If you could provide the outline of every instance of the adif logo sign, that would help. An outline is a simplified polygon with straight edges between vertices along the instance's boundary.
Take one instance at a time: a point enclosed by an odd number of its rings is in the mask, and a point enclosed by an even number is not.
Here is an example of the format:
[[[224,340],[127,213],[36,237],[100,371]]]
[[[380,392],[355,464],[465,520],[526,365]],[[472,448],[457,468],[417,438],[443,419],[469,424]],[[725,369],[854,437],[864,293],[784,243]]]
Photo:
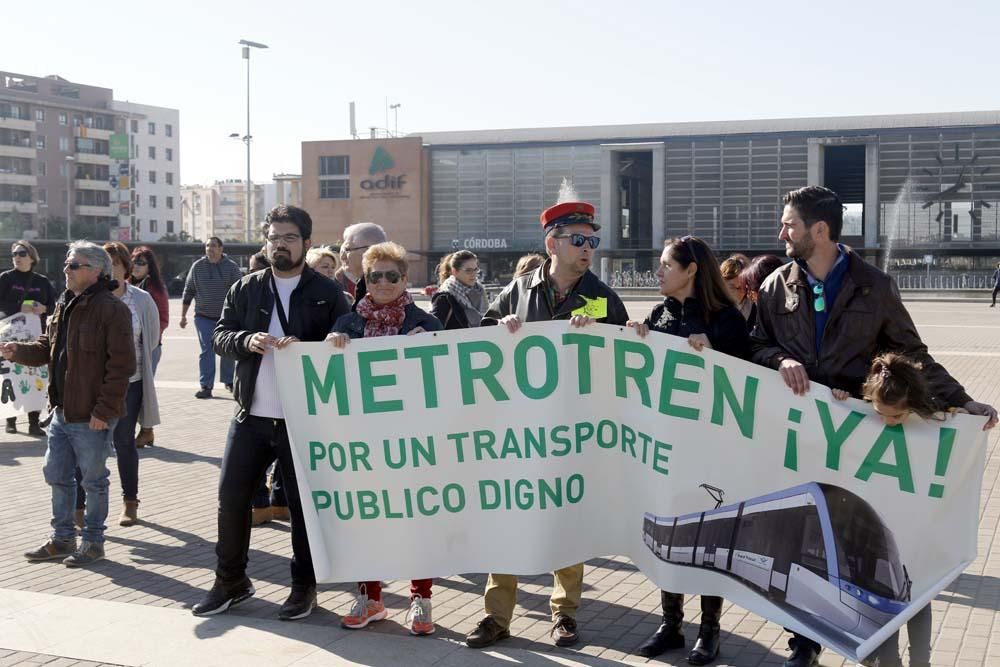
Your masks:
[[[375,190],[396,190],[402,188],[406,183],[405,175],[394,175],[386,174],[378,178],[369,178],[361,181],[361,188],[368,191]],[[368,174],[373,177],[388,171],[396,166],[392,157],[384,147],[379,146],[376,149],[369,167]]]

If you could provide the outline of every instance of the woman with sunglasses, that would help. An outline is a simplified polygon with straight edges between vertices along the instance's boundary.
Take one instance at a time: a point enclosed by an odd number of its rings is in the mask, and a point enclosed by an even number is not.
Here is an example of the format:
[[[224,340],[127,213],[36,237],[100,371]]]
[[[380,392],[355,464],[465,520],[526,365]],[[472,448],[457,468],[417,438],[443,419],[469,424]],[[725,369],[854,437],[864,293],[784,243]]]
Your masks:
[[[131,252],[132,272],[128,280],[130,284],[149,293],[157,307],[160,326],[160,344],[154,349],[152,357],[152,370],[155,375],[162,353],[162,336],[169,323],[169,299],[167,291],[162,279],[158,262],[152,249],[147,246],[139,246]],[[154,445],[154,432],[152,427],[142,427],[136,439],[136,447],[141,448]]]
[[[483,314],[488,306],[484,289],[479,281],[480,270],[478,257],[470,250],[461,250],[443,257],[438,269],[439,277],[439,288],[432,297],[431,314],[439,319],[445,330],[472,328],[480,325]]]
[[[27,240],[19,240],[11,245],[13,268],[0,274],[0,309],[3,313],[0,317],[5,317],[20,313],[32,313],[40,317],[43,332],[45,328],[46,314],[54,309],[55,291],[52,285],[45,276],[34,271],[39,261],[37,250]],[[28,435],[40,437],[47,435],[39,423],[40,411],[33,411],[28,414],[29,422]],[[9,433],[16,433],[16,417],[7,418],[5,431]]]
[[[732,302],[717,261],[710,247],[698,238],[688,236],[666,242],[656,274],[664,300],[643,322],[629,321],[626,325],[634,328],[641,337],[647,336],[650,330],[685,337],[692,348],[698,351],[708,348],[743,359],[749,358],[750,348],[746,322]],[[643,657],[654,657],[670,649],[684,648],[684,637],[681,631],[683,616],[683,595],[661,590],[662,623],[651,638],[636,651]],[[718,655],[720,640],[720,621],[723,599],[717,596],[701,595],[701,623],[695,645],[686,658],[691,665],[704,665],[713,662]]]
[[[395,243],[386,242],[373,245],[364,252],[362,266],[367,292],[357,303],[355,311],[341,316],[335,322],[333,332],[326,338],[336,347],[342,349],[350,339],[400,335],[412,335],[423,332],[441,330],[442,326],[438,319],[416,306],[406,290],[408,265],[405,248]],[[359,582],[359,592],[349,613],[341,619],[342,626],[349,629],[362,629],[370,623],[386,619],[387,612],[381,598],[381,581]],[[432,579],[411,580],[411,600],[407,621],[411,634],[419,636],[432,634],[435,630],[431,612],[431,595]]]

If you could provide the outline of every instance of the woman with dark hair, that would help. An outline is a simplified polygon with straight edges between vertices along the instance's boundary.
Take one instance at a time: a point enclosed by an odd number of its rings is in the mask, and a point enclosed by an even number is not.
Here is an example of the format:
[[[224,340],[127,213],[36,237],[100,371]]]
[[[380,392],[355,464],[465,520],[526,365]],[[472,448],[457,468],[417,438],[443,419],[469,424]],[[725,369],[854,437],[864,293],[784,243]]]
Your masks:
[[[748,300],[753,306],[747,319],[748,331],[752,331],[755,325],[757,316],[756,304],[760,288],[766,278],[784,263],[782,259],[775,255],[764,255],[755,257],[751,263],[743,271],[740,276],[743,281]]]
[[[708,348],[743,359],[750,357],[750,342],[745,320],[733,304],[716,259],[710,247],[698,238],[686,236],[666,242],[657,273],[660,293],[665,297],[644,322],[628,321],[627,326],[635,328],[641,337],[645,337],[651,330],[687,338],[689,345],[699,352]],[[637,650],[637,654],[646,657],[654,657],[669,649],[684,648],[684,637],[681,631],[683,616],[683,595],[661,590],[662,623],[652,637]],[[720,620],[723,601],[722,597],[701,595],[701,621],[697,641],[686,659],[692,665],[704,665],[714,661],[718,654],[720,641]]]
[[[438,267],[439,281],[439,289],[432,297],[431,314],[438,318],[446,330],[460,329],[478,327],[488,305],[483,287],[479,281],[480,270],[478,257],[470,250],[461,250],[444,257]]]
[[[40,316],[42,331],[45,332],[46,314],[54,309],[55,301],[55,292],[53,286],[45,276],[34,271],[39,261],[38,251],[27,240],[18,240],[11,245],[13,268],[0,274],[0,317],[7,317],[21,312],[34,314]],[[28,412],[29,425],[28,434],[43,438],[46,434],[39,424],[40,411]],[[6,422],[6,433],[16,433],[16,417],[9,417]]]
[[[369,246],[362,258],[362,266],[367,292],[358,302],[355,311],[338,317],[327,340],[339,349],[345,347],[351,339],[414,334],[442,330],[441,322],[414,304],[406,289],[408,266],[405,249],[396,243],[384,242]],[[367,581],[358,583],[359,591],[351,610],[342,618],[341,625],[349,629],[360,629],[387,617],[387,611],[381,599],[381,581]],[[410,608],[406,617],[411,635],[422,636],[434,633],[435,628],[432,618],[431,594],[433,579],[412,579],[410,590]]]
[[[128,280],[130,284],[149,293],[157,307],[160,326],[160,344],[154,349],[152,359],[152,370],[155,375],[162,353],[162,336],[169,323],[169,299],[167,291],[162,279],[158,262],[152,249],[147,246],[139,246],[132,251],[131,258],[132,265],[131,274]],[[136,447],[141,448],[154,445],[154,432],[152,427],[142,427],[136,439]]]
[[[132,320],[132,337],[136,358],[136,371],[130,379],[125,401],[127,411],[118,421],[112,433],[123,497],[123,508],[119,517],[119,526],[132,526],[138,521],[138,455],[135,442],[135,428],[137,423],[150,427],[159,423],[158,403],[153,376],[153,355],[160,342],[159,313],[156,305],[149,293],[129,283],[132,260],[127,248],[122,242],[107,242],[103,247],[112,260],[112,293],[128,306]],[[77,513],[79,518],[85,499],[77,469]]]

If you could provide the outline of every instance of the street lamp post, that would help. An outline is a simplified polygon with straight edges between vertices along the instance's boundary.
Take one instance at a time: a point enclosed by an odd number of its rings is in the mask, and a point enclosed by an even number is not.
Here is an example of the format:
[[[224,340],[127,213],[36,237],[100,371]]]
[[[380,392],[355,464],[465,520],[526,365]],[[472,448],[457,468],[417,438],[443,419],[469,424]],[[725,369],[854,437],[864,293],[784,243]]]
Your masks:
[[[71,229],[72,221],[73,195],[71,186],[74,168],[75,157],[68,154],[65,158],[67,181],[67,208],[66,241],[72,241]]]
[[[251,162],[250,141],[251,137],[250,124],[250,48],[268,49],[267,45],[247,40],[238,41],[242,46],[242,56],[247,62],[247,127],[244,141],[246,145],[247,163],[247,168],[245,214],[245,234],[247,243],[251,242],[252,187],[251,182]]]

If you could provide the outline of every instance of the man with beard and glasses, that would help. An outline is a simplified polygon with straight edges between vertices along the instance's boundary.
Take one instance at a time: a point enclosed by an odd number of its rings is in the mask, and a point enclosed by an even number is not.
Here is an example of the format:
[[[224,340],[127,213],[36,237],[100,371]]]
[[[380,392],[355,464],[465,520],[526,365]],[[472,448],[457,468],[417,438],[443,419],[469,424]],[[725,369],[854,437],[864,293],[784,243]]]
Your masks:
[[[210,591],[192,610],[196,616],[219,615],[256,592],[246,574],[250,536],[252,498],[270,463],[276,459],[281,465],[282,480],[290,510],[293,557],[291,563],[292,592],[278,613],[282,621],[308,617],[316,603],[315,579],[285,422],[276,382],[274,351],[297,341],[324,341],[337,318],[350,310],[340,285],[306,266],[303,259],[311,244],[312,221],[308,213],[298,207],[281,205],[268,212],[266,253],[272,267],[245,276],[229,290],[212,342],[217,354],[236,361],[235,396],[238,408],[230,427],[220,472],[216,579]]]
[[[862,387],[874,357],[890,350],[920,362],[933,394],[948,405],[963,406],[969,413],[988,416],[987,429],[997,423],[997,412],[991,406],[973,401],[954,378],[931,357],[900,297],[897,286],[890,277],[839,242],[844,208],[837,194],[822,186],[808,186],[785,194],[779,239],[786,244],[786,255],[794,260],[778,268],[766,279],[758,292],[756,325],[751,335],[754,362],[778,370],[787,386],[797,395],[806,395],[812,381],[862,397]],[[795,633],[789,641],[791,653],[784,667],[809,667],[818,664],[819,643]]]

